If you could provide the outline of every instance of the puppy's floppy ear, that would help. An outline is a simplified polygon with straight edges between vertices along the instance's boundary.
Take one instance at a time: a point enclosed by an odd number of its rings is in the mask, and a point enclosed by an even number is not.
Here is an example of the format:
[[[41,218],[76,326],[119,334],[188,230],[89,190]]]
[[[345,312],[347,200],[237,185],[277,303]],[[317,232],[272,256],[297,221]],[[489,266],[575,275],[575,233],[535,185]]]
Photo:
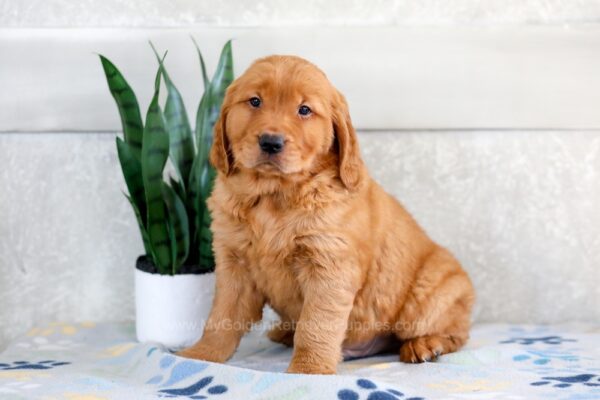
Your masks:
[[[357,138],[349,113],[348,105],[344,97],[339,91],[335,90],[332,107],[333,115],[333,128],[335,137],[337,141],[338,159],[339,173],[341,180],[348,190],[355,190],[363,180],[364,168],[359,149]]]
[[[233,161],[231,155],[229,147],[229,143],[226,132],[226,123],[228,107],[224,103],[217,121],[214,128],[214,135],[213,142],[209,156],[211,164],[219,171],[226,175],[228,175],[232,168]]]

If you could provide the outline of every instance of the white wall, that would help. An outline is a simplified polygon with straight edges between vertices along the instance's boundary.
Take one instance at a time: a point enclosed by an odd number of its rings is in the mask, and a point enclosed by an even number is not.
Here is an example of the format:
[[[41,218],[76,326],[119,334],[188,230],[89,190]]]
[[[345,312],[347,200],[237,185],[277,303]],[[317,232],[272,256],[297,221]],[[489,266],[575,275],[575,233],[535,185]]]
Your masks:
[[[200,25],[223,26],[250,26],[254,27],[298,25],[302,26],[319,25],[341,26],[424,25],[436,25],[547,24],[570,24],[598,22],[600,18],[600,3],[596,0],[325,0],[252,0],[184,0],[160,1],[138,0],[1,0],[0,5],[0,26],[24,27],[188,27]]]
[[[544,72],[518,84],[487,69],[488,78],[460,96],[426,99],[432,84],[451,85],[454,81],[434,44],[421,50],[440,56],[440,63],[418,57],[407,57],[403,76],[389,76],[394,85],[410,82],[412,92],[403,101],[411,102],[410,117],[418,116],[420,130],[400,129],[402,120],[395,119],[393,130],[372,129],[375,119],[364,112],[362,93],[370,92],[370,104],[383,97],[389,85],[370,85],[368,80],[348,79],[352,110],[364,122],[360,136],[362,151],[374,177],[403,202],[435,239],[455,252],[473,278],[479,294],[475,316],[478,321],[549,322],[572,320],[600,321],[600,171],[600,134],[594,113],[578,114],[561,111],[561,95],[566,110],[594,109],[590,102],[600,95],[598,82],[589,71],[596,70],[600,2],[585,0],[562,1],[486,1],[466,0],[395,2],[391,1],[217,2],[183,0],[170,2],[121,1],[36,1],[0,0],[0,27],[9,28],[0,33],[0,54],[10,54],[0,66],[0,104],[15,104],[10,100],[21,94],[14,82],[32,86],[44,101],[33,97],[19,106],[19,118],[0,107],[0,125],[12,122],[0,137],[0,346],[35,324],[58,320],[120,320],[133,318],[133,263],[142,249],[134,218],[120,190],[125,190],[114,150],[116,111],[106,90],[101,110],[84,112],[115,115],[114,120],[96,129],[85,116],[85,124],[66,125],[40,119],[55,114],[32,108],[41,105],[67,113],[76,107],[58,99],[79,96],[75,102],[86,103],[84,76],[102,81],[100,71],[66,74],[74,80],[65,81],[63,65],[49,63],[42,50],[28,51],[27,40],[17,47],[12,40],[27,31],[23,28],[53,28],[36,32],[49,35],[58,27],[72,28],[73,39],[55,41],[47,51],[74,47],[83,27],[156,28],[211,26],[278,26],[368,25],[371,29],[412,26],[421,32],[446,28],[451,36],[466,25],[475,27],[472,32],[531,32],[552,25],[553,39],[538,35],[530,44],[535,51],[562,43],[576,54],[576,59],[550,49]],[[510,41],[472,47],[464,54],[475,59],[485,53],[499,57],[524,56],[526,62],[539,62],[538,53],[515,53]],[[548,102],[521,102],[533,88],[558,87],[549,94],[555,111],[544,120]],[[493,76],[507,85],[506,101],[494,104],[490,89]],[[447,111],[478,99],[479,95],[491,101],[474,113]],[[376,63],[374,46],[362,46],[355,54],[365,64]],[[244,58],[272,43],[266,35],[260,47],[244,41]],[[548,82],[550,73],[566,72],[566,65],[575,65],[574,73],[564,74],[562,83]],[[48,66],[51,83],[45,84],[34,66]],[[441,116],[454,116],[452,127],[436,124]],[[65,93],[44,98],[64,81]],[[527,128],[513,122],[535,114]],[[112,54],[127,54],[115,39]],[[140,78],[143,63],[136,66],[134,80]],[[423,68],[431,74],[405,76]],[[28,59],[21,71],[15,57]],[[453,43],[464,44],[465,36],[457,35]],[[335,69],[333,81],[344,73],[344,69]],[[501,114],[492,104],[506,105]],[[86,47],[85,57],[94,57]],[[496,126],[481,125],[496,120]],[[393,107],[380,112],[394,113]]]
[[[600,321],[600,207],[600,132],[554,131],[471,131],[361,132],[362,152],[373,176],[387,189],[403,202],[432,236],[455,253],[473,278],[478,296],[475,317],[478,321],[553,322],[569,320]],[[47,321],[120,320],[133,318],[133,268],[135,259],[143,250],[133,214],[121,191],[125,189],[114,148],[114,133],[78,133],[51,134],[21,133],[0,135],[0,185],[2,192],[0,203],[0,294],[1,343],[33,325]]]

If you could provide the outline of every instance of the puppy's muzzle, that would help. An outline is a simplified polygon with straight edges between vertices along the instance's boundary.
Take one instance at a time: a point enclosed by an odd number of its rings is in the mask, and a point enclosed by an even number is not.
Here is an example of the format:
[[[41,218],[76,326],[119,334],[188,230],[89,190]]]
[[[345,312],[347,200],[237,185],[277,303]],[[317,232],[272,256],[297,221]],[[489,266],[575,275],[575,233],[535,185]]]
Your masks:
[[[284,136],[264,133],[260,135],[258,143],[262,151],[270,155],[279,153],[283,150],[284,146]]]

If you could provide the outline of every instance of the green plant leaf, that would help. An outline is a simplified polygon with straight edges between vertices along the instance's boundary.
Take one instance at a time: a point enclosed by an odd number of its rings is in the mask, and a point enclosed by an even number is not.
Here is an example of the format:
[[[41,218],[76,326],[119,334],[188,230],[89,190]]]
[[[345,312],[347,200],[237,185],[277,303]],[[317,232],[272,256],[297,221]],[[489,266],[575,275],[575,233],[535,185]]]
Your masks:
[[[206,202],[211,193],[216,175],[215,169],[207,163],[207,167],[205,168],[200,181],[200,197],[203,201],[199,204],[198,219],[199,240],[198,238],[200,249],[199,255],[203,265],[205,265],[210,268],[215,265],[212,244],[212,232],[210,228],[212,220],[210,212],[206,204]]]
[[[199,200],[199,191],[203,189],[202,181],[205,169],[212,169],[208,161],[208,153],[212,144],[214,126],[218,118],[225,94],[227,88],[233,80],[233,64],[231,43],[231,39],[225,45],[222,50],[217,68],[212,81],[209,84],[203,95],[198,108],[196,121],[197,153],[192,166],[192,170],[189,183],[190,191],[195,203]],[[210,175],[215,175],[213,170]]]
[[[147,229],[152,251],[152,257],[160,273],[165,274],[171,265],[171,245],[167,224],[167,214],[162,195],[162,188],[163,182],[162,178],[163,170],[169,155],[169,138],[165,130],[165,124],[159,104],[159,93],[161,72],[159,67],[156,77],[154,94],[147,113],[143,137],[142,156],[142,171],[147,209]]]
[[[206,206],[206,201],[210,195],[216,173],[208,161],[208,153],[212,142],[214,126],[219,116],[226,90],[233,80],[233,65],[231,41],[228,41],[223,48],[216,71],[211,82],[207,85],[199,105],[196,116],[196,136],[197,152],[193,162],[188,187],[189,202],[192,207],[188,207],[193,213],[193,243],[198,246],[200,262],[202,266],[210,267],[214,265],[212,250],[212,235],[210,229],[211,216]],[[200,51],[198,50],[203,73],[206,73]]]
[[[199,245],[199,251],[200,265],[207,269],[214,267],[215,263],[212,245],[212,232],[210,228],[212,220],[209,210],[205,206],[202,214],[202,222],[199,228],[199,233],[198,231],[199,239],[198,241]]]
[[[187,212],[184,204],[182,200],[170,186],[163,182],[163,197],[167,206],[169,227],[169,233],[171,244],[172,274],[178,273],[181,266],[185,261],[188,256],[190,244],[190,236]]]
[[[202,55],[202,53],[196,41],[193,36],[191,38],[197,51],[201,68],[201,73],[202,71],[204,90],[206,91],[208,88],[210,81],[209,83],[208,75],[206,71],[206,67],[204,59]]]
[[[176,180],[172,177],[169,177],[169,183],[171,187],[181,199],[185,200],[186,198],[186,194],[185,190],[183,186],[180,182]]]
[[[119,159],[122,171],[128,190],[130,198],[133,202],[137,211],[140,215],[140,226],[145,227],[146,217],[146,207],[144,187],[142,175],[142,170],[140,160],[135,157],[133,147],[121,139],[122,138],[116,137],[116,145]]]
[[[196,141],[198,152],[203,154],[205,158],[212,144],[213,128],[218,118],[227,87],[230,85],[234,78],[232,51],[231,40],[224,45],[221,53],[218,65],[212,80],[206,88],[197,111],[196,120]]]
[[[117,105],[123,129],[125,141],[131,146],[133,154],[140,160],[143,134],[143,128],[141,115],[137,99],[133,91],[123,76],[110,60],[103,56],[99,55],[103,69],[105,74],[109,89]]]
[[[136,217],[142,238],[145,251],[147,256],[152,256],[152,250],[148,235],[148,234],[142,221],[142,215],[136,205],[132,198],[126,194],[123,195],[127,198],[133,209]]]
[[[189,206],[190,214],[193,218],[193,223],[195,236],[193,241],[198,247],[200,263],[201,267],[211,268],[214,264],[211,243],[212,245],[212,234],[210,230],[211,218],[210,213],[206,205],[206,202],[211,193],[214,181],[217,172],[206,162],[203,169],[194,169],[193,172],[198,174],[193,186],[190,187],[191,209]],[[211,264],[203,264],[206,262],[211,262]]]
[[[193,138],[185,106],[181,94],[173,83],[164,65],[164,61],[160,57],[154,46],[150,43],[158,61],[163,75],[168,93],[165,106],[164,115],[166,124],[166,128],[170,139],[170,154],[175,168],[182,182],[188,182],[195,153]]]

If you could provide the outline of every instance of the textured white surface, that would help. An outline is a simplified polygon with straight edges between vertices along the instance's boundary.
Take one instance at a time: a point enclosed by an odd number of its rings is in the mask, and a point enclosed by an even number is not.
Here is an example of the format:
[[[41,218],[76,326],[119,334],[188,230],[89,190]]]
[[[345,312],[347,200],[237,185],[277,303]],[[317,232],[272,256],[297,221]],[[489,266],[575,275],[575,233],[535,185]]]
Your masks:
[[[230,26],[333,25],[390,25],[417,24],[421,25],[480,24],[580,23],[600,21],[600,3],[596,0],[421,0],[307,0],[303,1],[287,0],[223,0],[219,1],[203,0],[152,1],[144,0],[0,0],[0,26],[31,27],[164,27],[201,25]]]
[[[133,317],[133,268],[136,258],[143,250],[129,207],[121,193],[124,183],[119,171],[113,136],[88,134],[23,135],[1,134],[0,139],[0,158],[2,165],[0,176],[0,293],[0,343],[37,323],[60,320],[117,320]]]
[[[433,237],[456,254],[473,278],[478,294],[475,317],[478,321],[529,322],[556,322],[570,320],[600,321],[600,145],[600,131],[575,132],[519,131],[511,132],[402,132],[361,134],[362,151],[374,177],[401,200]],[[133,318],[133,264],[142,247],[132,212],[120,191],[124,186],[116,158],[113,134],[22,134],[0,134],[0,188],[0,322],[0,348],[9,339],[33,325],[56,320],[118,320]]]
[[[432,132],[367,134],[362,136],[363,153],[372,173],[382,185],[403,202],[435,240],[452,250],[470,273],[477,291],[475,318],[479,321],[545,323],[569,320],[600,321],[600,168],[600,132],[526,132],[512,131],[474,132]]]

